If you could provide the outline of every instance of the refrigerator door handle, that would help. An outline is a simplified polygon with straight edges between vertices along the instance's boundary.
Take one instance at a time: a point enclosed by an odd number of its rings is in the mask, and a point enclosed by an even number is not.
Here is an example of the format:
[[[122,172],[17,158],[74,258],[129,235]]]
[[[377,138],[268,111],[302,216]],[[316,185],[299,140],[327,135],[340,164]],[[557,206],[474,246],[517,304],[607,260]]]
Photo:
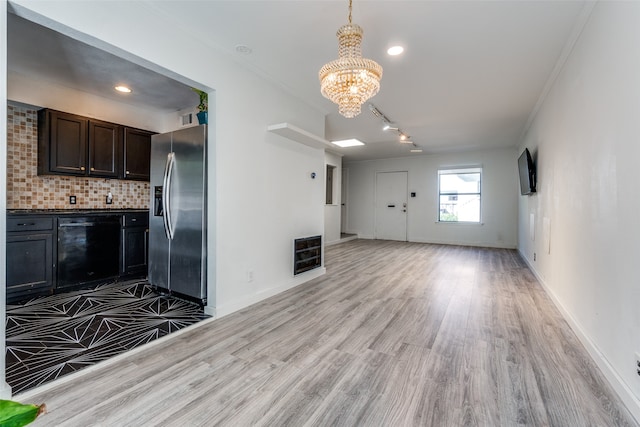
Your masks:
[[[171,207],[170,198],[173,169],[175,161],[175,152],[170,152],[167,157],[163,179],[163,194],[162,198],[163,210],[164,213],[163,218],[166,237],[170,240],[173,240],[174,234],[173,225],[171,215]]]

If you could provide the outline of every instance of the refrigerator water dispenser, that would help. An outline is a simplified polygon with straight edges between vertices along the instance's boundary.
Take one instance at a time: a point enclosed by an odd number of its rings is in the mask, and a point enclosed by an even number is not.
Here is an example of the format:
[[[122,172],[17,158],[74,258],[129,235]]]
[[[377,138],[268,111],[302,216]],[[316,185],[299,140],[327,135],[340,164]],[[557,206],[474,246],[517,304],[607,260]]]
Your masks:
[[[163,191],[163,187],[161,186],[155,186],[154,189],[154,209],[153,207],[154,216],[163,216],[163,207],[162,203]]]

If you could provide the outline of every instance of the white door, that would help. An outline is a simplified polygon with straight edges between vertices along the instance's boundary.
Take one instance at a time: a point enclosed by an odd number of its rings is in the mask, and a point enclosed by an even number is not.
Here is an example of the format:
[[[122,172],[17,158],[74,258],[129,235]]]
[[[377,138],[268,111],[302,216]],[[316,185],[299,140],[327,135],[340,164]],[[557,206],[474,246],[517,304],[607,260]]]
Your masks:
[[[407,241],[407,193],[408,189],[407,176],[407,171],[402,172],[377,172],[376,177],[375,225],[375,239]]]

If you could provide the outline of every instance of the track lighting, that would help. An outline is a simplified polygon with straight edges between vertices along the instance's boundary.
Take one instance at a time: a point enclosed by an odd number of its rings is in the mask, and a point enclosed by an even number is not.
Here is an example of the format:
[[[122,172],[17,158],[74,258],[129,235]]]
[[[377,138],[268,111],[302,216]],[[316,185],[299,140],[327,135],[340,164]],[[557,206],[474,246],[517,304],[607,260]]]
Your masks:
[[[399,129],[399,128],[394,126],[393,124],[388,122],[384,122],[383,129],[383,131],[398,131]]]
[[[373,115],[374,115],[379,118],[382,118],[384,122],[385,121],[388,121],[384,116],[374,105],[370,103],[369,106],[369,108]]]
[[[395,124],[389,119],[376,107],[371,103],[368,104],[369,109],[373,115],[382,120],[383,124],[383,131],[394,131],[398,133],[399,139],[401,143],[413,144],[409,136],[405,133]]]

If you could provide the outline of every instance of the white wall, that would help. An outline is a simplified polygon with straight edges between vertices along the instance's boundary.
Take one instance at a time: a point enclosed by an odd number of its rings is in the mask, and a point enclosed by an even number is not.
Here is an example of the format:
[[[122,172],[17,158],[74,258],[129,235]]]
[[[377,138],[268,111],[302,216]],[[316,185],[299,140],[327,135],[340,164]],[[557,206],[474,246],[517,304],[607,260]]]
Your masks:
[[[209,294],[217,298],[217,315],[224,315],[319,275],[325,270],[318,269],[293,277],[293,238],[323,233],[324,225],[323,180],[310,180],[309,172],[323,170],[324,153],[267,132],[267,125],[287,121],[321,136],[324,131],[324,117],[322,113],[243,68],[174,25],[167,16],[157,13],[145,2],[94,1],[90,2],[17,0],[10,3],[23,16],[67,34],[73,33],[82,40],[129,59],[152,67],[156,65],[199,86],[215,89],[210,94],[210,116],[209,185]],[[127,14],[120,13],[125,7]]]
[[[640,280],[638,272],[640,248],[640,189],[639,185],[640,131],[640,2],[598,2],[573,50],[527,134],[521,151],[526,145],[536,158],[538,173],[538,194],[519,199],[519,248],[593,356],[636,417],[640,420],[640,376],[636,374],[635,353],[640,351]],[[531,241],[529,230],[530,214],[534,214],[535,236]]]
[[[349,169],[349,185],[348,192],[349,202],[348,217],[349,233],[356,233],[362,238],[374,238],[374,228],[375,176],[377,172],[408,171],[408,193],[416,192],[416,198],[408,198],[407,236],[409,241],[494,247],[515,248],[517,244],[517,202],[518,186],[516,149],[500,149],[437,155],[422,155],[416,157],[345,163],[344,167]],[[482,224],[464,224],[438,223],[438,169],[468,167],[482,167]]]
[[[340,155],[326,151],[325,154],[325,165],[323,174],[326,184],[326,166],[331,165],[337,167],[334,171],[333,194],[333,204],[325,204],[324,213],[324,244],[337,243],[340,239],[341,216],[342,160]]]

